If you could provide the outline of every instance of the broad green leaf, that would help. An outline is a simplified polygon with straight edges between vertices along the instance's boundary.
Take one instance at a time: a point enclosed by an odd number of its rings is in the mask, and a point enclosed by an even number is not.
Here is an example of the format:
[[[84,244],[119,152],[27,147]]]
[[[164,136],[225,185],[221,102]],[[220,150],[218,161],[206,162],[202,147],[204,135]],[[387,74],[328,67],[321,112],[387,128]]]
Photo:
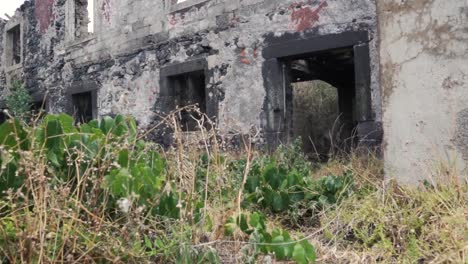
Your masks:
[[[105,187],[109,188],[110,191],[113,196],[117,198],[127,197],[129,193],[129,189],[130,181],[131,176],[129,172],[126,168],[124,168],[117,170],[113,170],[110,174],[105,177]]]
[[[118,162],[121,167],[128,167],[129,165],[129,151],[126,149],[119,151]]]
[[[111,117],[107,116],[101,120],[100,127],[104,134],[107,134],[115,128],[115,121]]]
[[[237,223],[242,232],[244,232],[244,233],[248,231],[249,227],[247,222],[247,218],[245,214],[240,214],[240,216],[236,218],[237,222]]]
[[[149,249],[153,249],[153,245],[151,241],[150,240],[147,235],[144,236],[145,246]]]
[[[265,220],[263,216],[259,213],[255,212],[250,216],[250,220],[249,223],[251,227],[260,231],[262,231],[266,229]]]
[[[286,250],[287,248],[284,244],[285,240],[283,236],[279,235],[277,236],[273,236],[272,243],[275,244],[280,244],[271,246],[273,252],[275,253],[277,260],[285,260],[287,256],[286,254]]]
[[[310,243],[308,240],[303,240],[301,243],[301,244],[305,251],[306,257],[310,264],[311,263],[315,263],[316,259],[316,253],[315,249]]]
[[[235,231],[237,227],[238,226],[234,223],[226,223],[224,226],[224,235],[227,236],[232,236],[232,235]]]
[[[77,131],[77,130],[74,125],[74,121],[72,117],[66,114],[62,114],[64,113],[57,115],[57,118],[61,125],[62,129],[64,133],[73,133]]]
[[[286,209],[286,205],[285,201],[284,201],[282,196],[278,193],[277,192],[273,192],[273,200],[271,205],[274,212],[280,212]]]
[[[54,153],[56,152],[50,151],[47,153],[47,157],[48,159],[52,164],[53,165],[57,167],[61,167],[61,165],[56,154]]]
[[[27,138],[27,134],[23,127],[18,119],[12,119],[14,120],[9,120],[0,125],[0,144],[9,148],[14,148],[21,147],[21,149],[26,150],[28,146]]]
[[[302,245],[299,243],[297,243],[294,247],[292,256],[295,261],[299,264],[307,264],[310,262],[307,260],[306,253],[306,252]]]
[[[264,168],[264,171],[263,176],[266,182],[271,186],[273,190],[278,190],[278,189],[281,185],[283,181],[283,176],[275,163],[272,163],[267,165],[268,166]]]

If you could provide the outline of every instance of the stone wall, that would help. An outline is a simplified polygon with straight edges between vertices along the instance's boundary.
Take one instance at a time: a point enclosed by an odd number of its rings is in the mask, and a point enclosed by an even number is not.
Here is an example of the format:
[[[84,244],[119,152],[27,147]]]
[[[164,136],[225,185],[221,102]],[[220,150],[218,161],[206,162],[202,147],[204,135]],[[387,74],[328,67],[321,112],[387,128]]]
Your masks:
[[[364,0],[351,2],[342,0],[324,1],[319,9],[320,1],[253,1],[237,0],[231,1],[212,0],[208,1],[190,0],[176,6],[170,5],[169,1],[116,1],[100,0],[96,2],[97,10],[94,36],[82,42],[73,43],[65,48],[65,62],[63,80],[65,84],[91,80],[99,85],[99,115],[121,113],[134,115],[142,124],[149,124],[152,119],[151,111],[160,96],[160,69],[166,66],[202,58],[207,61],[207,71],[210,75],[207,84],[207,94],[217,99],[216,114],[221,131],[232,130],[246,132],[253,126],[261,126],[261,116],[266,94],[264,82],[261,77],[264,60],[261,53],[268,35],[279,37],[286,34],[305,33],[316,35],[327,35],[350,31],[364,30],[370,33],[371,45],[371,53],[376,54],[375,30],[376,26],[374,1]],[[376,56],[372,56],[372,90],[374,115],[377,121],[380,117],[380,110],[378,82],[378,68]]]
[[[0,18],[0,43],[4,43],[4,37],[6,36],[2,33],[6,31],[4,29],[7,22],[7,21]],[[6,78],[5,73],[2,69],[0,72],[0,88],[4,89],[5,86],[6,88]],[[3,58],[3,55],[4,45],[0,45],[0,58]],[[3,103],[0,102],[0,106],[3,107]],[[0,101],[3,96],[2,94],[0,97]]]
[[[386,164],[386,174],[390,177],[395,177],[405,183],[417,183],[424,179],[430,179],[434,172],[440,169],[442,164],[458,168],[462,173],[468,162],[468,62],[468,0],[420,0],[414,1],[378,0],[378,6],[380,41],[380,51],[383,103],[383,121],[385,134],[384,149]]]
[[[287,60],[298,55],[313,54],[327,50],[349,48],[356,58],[356,82],[349,85],[356,86],[356,95],[346,99],[355,106],[355,118],[357,133],[360,139],[378,145],[381,133],[381,104],[376,7],[375,0],[190,0],[177,4],[172,0],[33,0],[25,2],[6,26],[22,20],[24,57],[23,62],[12,70],[6,65],[4,58],[0,63],[0,76],[5,73],[6,79],[19,75],[37,101],[46,96],[47,107],[50,112],[72,112],[71,94],[86,91],[92,91],[97,94],[95,116],[126,114],[134,116],[142,127],[154,122],[154,111],[165,111],[173,98],[172,92],[164,83],[168,72],[177,73],[201,64],[206,76],[207,111],[210,116],[216,119],[221,133],[247,133],[254,127],[261,130],[273,146],[287,135],[288,107],[286,101],[285,77],[281,70]],[[94,33],[85,32],[87,11],[83,6],[87,2],[95,4]],[[2,84],[3,94],[7,92],[8,84]]]

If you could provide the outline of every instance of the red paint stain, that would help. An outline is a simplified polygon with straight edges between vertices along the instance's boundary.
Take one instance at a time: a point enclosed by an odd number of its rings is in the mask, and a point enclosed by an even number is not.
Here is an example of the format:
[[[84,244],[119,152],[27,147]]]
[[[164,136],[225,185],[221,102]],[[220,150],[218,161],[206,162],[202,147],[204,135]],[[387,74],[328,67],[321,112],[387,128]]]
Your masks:
[[[247,57],[247,51],[245,47],[244,50],[243,48],[239,55],[240,59],[240,62],[244,64],[249,65],[251,64],[250,60]]]
[[[241,20],[240,17],[239,18],[233,10],[232,16],[230,20],[229,26],[231,27],[235,27],[238,23],[239,24]]]
[[[240,52],[240,56],[242,57],[246,57],[247,56],[247,52],[245,48]]]
[[[39,32],[41,33],[45,33],[50,26],[52,21],[53,21],[54,16],[53,11],[54,0],[36,0],[35,7],[35,15],[38,22],[39,28]]]
[[[290,5],[289,9],[292,10],[291,21],[294,23],[294,27],[297,32],[301,32],[312,27],[320,18],[319,14],[322,9],[328,6],[326,0],[322,1],[317,8],[313,9],[309,6],[310,4],[310,0],[307,5],[305,2],[296,2]]]
[[[175,26],[178,22],[176,18],[175,14],[173,14],[168,17],[168,21],[171,26]]]
[[[240,60],[243,64],[250,65],[251,63],[249,59],[247,58],[241,58],[241,60]]]
[[[249,65],[250,65],[256,61],[258,57],[258,48],[256,47],[252,47],[254,48],[243,48],[239,53],[239,61],[244,64]]]

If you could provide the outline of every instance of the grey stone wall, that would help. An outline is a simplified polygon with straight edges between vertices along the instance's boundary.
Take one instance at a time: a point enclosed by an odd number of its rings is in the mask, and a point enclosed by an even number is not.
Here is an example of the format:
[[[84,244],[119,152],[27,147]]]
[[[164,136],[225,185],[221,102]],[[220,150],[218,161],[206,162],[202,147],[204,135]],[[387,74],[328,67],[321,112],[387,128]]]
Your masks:
[[[384,144],[384,152],[387,176],[396,178],[402,182],[415,184],[425,180],[434,181],[440,176],[467,176],[468,150],[467,116],[468,98],[468,48],[468,0],[454,0],[450,1],[436,0],[405,2],[394,0],[379,0],[380,53],[382,76],[381,88],[383,95],[383,121],[385,133]]]
[[[0,18],[0,43],[4,43],[4,36],[3,32],[5,31],[4,29],[7,21],[4,20]],[[6,84],[6,78],[5,73],[4,71],[0,71],[0,90],[3,91],[5,90]],[[3,58],[4,46],[5,45],[0,45],[0,58]],[[0,106],[3,106],[3,102],[1,102],[1,101],[3,97],[3,93],[1,97],[0,95]]]
[[[200,58],[207,59],[210,78],[207,84],[208,93],[219,99],[217,116],[221,131],[232,130],[246,132],[253,126],[262,127],[262,114],[266,93],[262,72],[264,60],[262,53],[265,43],[265,39],[269,36],[279,37],[284,35],[310,33],[316,36],[334,34],[349,31],[365,30],[369,33],[372,70],[372,93],[373,111],[376,121],[380,118],[380,96],[378,86],[378,69],[375,31],[376,23],[374,2],[369,0],[352,1],[334,0],[324,1],[324,7],[319,9],[320,1],[231,1],[212,0],[208,1],[186,1],[180,6],[172,6],[166,1],[117,1],[99,0],[97,4],[97,18],[94,37],[87,42],[66,48],[65,67],[68,72],[64,79],[66,83],[88,79],[95,80],[99,85],[99,115],[118,113],[133,114],[141,123],[146,124],[151,121],[151,111],[160,95],[160,69],[166,66]]]
[[[364,121],[381,122],[381,117],[377,39],[376,7],[374,0],[294,0],[189,0],[179,4],[171,4],[170,0],[161,1],[147,0],[95,0],[94,33],[76,38],[66,37],[72,32],[70,15],[74,0],[36,0],[25,3],[17,15],[23,18],[25,27],[25,59],[22,65],[22,73],[27,86],[38,97],[47,93],[49,110],[53,112],[70,111],[70,91],[97,89],[98,98],[97,115],[129,114],[134,116],[142,126],[150,124],[154,118],[153,110],[161,108],[167,98],[161,85],[161,68],[199,59],[206,61],[206,91],[209,97],[211,113],[216,117],[221,132],[248,133],[253,126],[264,130],[269,124],[267,111],[275,111],[269,103],[268,86],[264,74],[266,60],[264,54],[265,47],[274,45],[280,41],[312,39],[319,36],[337,35],[346,32],[365,32],[370,60],[370,117]],[[358,42],[349,45],[363,44]],[[367,130],[377,127],[373,125]]]

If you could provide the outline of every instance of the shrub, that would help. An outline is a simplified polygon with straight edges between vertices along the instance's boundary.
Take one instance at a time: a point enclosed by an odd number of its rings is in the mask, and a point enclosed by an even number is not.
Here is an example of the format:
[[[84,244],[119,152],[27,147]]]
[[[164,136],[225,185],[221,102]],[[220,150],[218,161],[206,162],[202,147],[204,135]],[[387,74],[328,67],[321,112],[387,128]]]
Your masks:
[[[29,92],[20,81],[13,81],[12,86],[10,89],[10,94],[5,97],[5,101],[7,109],[8,109],[12,116],[23,120],[27,120],[30,116],[31,107],[33,100]]]

